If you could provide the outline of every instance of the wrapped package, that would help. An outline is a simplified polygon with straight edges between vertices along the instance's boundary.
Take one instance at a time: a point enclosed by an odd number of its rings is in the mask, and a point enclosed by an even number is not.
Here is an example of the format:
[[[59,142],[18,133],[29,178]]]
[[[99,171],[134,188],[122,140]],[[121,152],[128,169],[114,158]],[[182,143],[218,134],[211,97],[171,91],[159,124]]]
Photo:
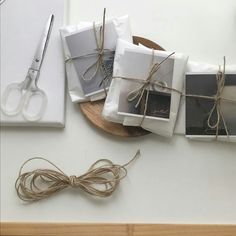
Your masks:
[[[176,126],[175,133],[184,134],[191,139],[206,140],[214,140],[236,142],[236,66],[225,66],[225,79],[220,96],[222,98],[220,102],[220,107],[216,104],[214,98],[217,93],[217,76],[219,72],[219,66],[199,63],[195,62],[189,62],[186,77],[186,97],[183,97],[181,104],[179,115]],[[217,108],[219,112],[219,125],[217,125]],[[197,95],[192,97],[188,95]],[[210,97],[206,99],[204,96]]]
[[[117,48],[115,57],[113,75],[114,78],[104,106],[103,114],[104,118],[114,122],[118,122],[128,126],[140,126],[154,133],[168,137],[172,136],[179,105],[180,98],[180,94],[182,90],[184,75],[188,57],[181,54],[163,51],[153,50],[138,46],[119,40],[117,44]],[[113,81],[116,81],[114,86]]]
[[[68,26],[60,30],[63,45],[66,64],[66,69],[69,93],[72,100],[74,102],[94,101],[102,99],[106,96],[106,92],[110,85],[110,80],[112,76],[114,54],[116,46],[117,40],[119,38],[130,41],[132,40],[132,36],[128,16],[122,16],[124,17],[115,18],[104,21],[104,24],[98,23],[82,22],[75,26]],[[104,29],[104,36],[102,36],[102,32]],[[104,54],[101,56],[101,52]]]

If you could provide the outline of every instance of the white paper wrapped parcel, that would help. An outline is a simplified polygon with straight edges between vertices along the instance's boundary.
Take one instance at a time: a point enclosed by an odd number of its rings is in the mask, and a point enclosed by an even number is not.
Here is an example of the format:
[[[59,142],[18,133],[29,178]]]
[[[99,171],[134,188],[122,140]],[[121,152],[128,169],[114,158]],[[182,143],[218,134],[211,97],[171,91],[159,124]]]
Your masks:
[[[118,110],[119,97],[120,93],[121,83],[126,83],[127,81],[119,78],[115,78],[112,82],[107,98],[105,102],[103,113],[104,118],[110,121],[115,122],[122,123],[127,126],[140,126],[142,116],[138,117],[119,115],[117,114]],[[157,134],[168,137],[172,136],[179,107],[180,95],[172,90],[171,95],[170,116],[168,120],[162,119],[153,119],[146,116],[142,124],[142,128],[143,128]],[[114,63],[113,76],[116,77],[126,77],[123,73],[123,66],[130,66],[121,64],[124,59],[126,49],[127,50],[132,50],[138,53],[146,54],[152,56],[152,50],[129,43],[122,40],[118,40]],[[173,55],[174,61],[174,67],[172,84],[172,88],[182,91],[183,82],[187,63],[188,57],[182,54],[176,53]],[[170,52],[154,50],[155,54],[166,57],[172,53]],[[147,73],[148,76],[148,70]]]
[[[64,0],[50,0],[50,5],[48,0],[42,0],[38,1],[32,0],[17,1],[13,0],[6,0],[1,6],[1,13],[0,17],[1,31],[0,37],[1,41],[1,48],[0,52],[1,58],[1,67],[0,71],[1,75],[1,96],[7,85],[14,82],[19,83],[24,80],[30,67],[43,30],[50,14],[54,13],[54,23],[45,56],[41,69],[40,76],[38,82],[38,87],[46,93],[47,97],[47,107],[42,119],[36,122],[30,122],[24,119],[22,114],[15,116],[6,116],[1,112],[0,120],[2,126],[45,126],[64,127],[65,117],[65,80],[63,56],[61,49],[61,43],[59,29],[62,25],[64,20]],[[34,106],[37,101],[33,99],[30,105]],[[14,101],[14,92],[11,96]]]
[[[190,61],[189,61],[187,65],[187,68],[186,73],[208,73],[217,74],[217,73],[219,69],[219,65],[215,65]],[[186,110],[185,97],[182,97],[181,100],[180,104],[179,113],[176,123],[175,131],[173,131],[177,134],[181,134],[185,135],[186,123]],[[216,137],[212,136],[191,136],[191,139],[195,139],[199,140],[210,141],[214,139]],[[232,74],[236,74],[236,65],[227,65],[226,63],[226,73]],[[230,136],[229,139],[225,136],[219,136],[218,139],[220,141],[225,141],[236,142],[236,137],[234,136]],[[235,107],[232,111],[232,116],[234,115],[235,117],[236,109],[236,105],[234,104],[233,104]],[[236,97],[236,92],[235,94],[235,99]]]
[[[105,41],[104,39],[105,44],[104,48],[106,48],[106,45],[112,45],[115,50],[117,39],[120,38],[128,41],[132,41],[132,37],[130,25],[128,16],[121,16],[123,17],[114,18],[106,20],[105,31]],[[85,96],[79,79],[75,69],[74,65],[71,61],[70,63],[66,63],[66,70],[68,86],[69,93],[71,98],[72,102],[83,102],[91,100],[92,101],[103,99],[105,96],[104,90],[100,93],[92,95],[88,97]],[[61,28],[61,35],[64,52],[65,60],[68,59],[69,51],[65,38],[67,36],[93,28],[93,23],[89,22],[81,22],[77,25],[72,25]],[[106,26],[110,27],[114,27],[117,34],[117,37],[110,37],[106,33]],[[101,22],[97,22],[96,25],[101,25]]]

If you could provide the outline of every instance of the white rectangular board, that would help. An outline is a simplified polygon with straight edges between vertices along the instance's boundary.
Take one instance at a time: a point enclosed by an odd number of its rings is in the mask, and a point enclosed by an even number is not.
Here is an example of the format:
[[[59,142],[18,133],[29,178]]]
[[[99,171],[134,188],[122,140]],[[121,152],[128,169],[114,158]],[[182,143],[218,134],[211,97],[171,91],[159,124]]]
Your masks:
[[[11,0],[7,0],[0,6],[1,14],[1,33],[0,37],[1,41],[1,97],[8,84],[22,82],[25,78],[30,67],[37,47],[46,23],[50,14],[54,14],[54,22],[48,45],[38,81],[38,87],[46,93],[47,99],[47,107],[42,119],[36,122],[29,122],[23,117],[21,113],[15,116],[7,116],[1,112],[0,121],[3,126],[43,126],[64,127],[65,119],[65,83],[64,66],[59,29],[63,24],[64,18],[64,0],[42,0],[38,1],[32,0],[23,0],[19,1]]]

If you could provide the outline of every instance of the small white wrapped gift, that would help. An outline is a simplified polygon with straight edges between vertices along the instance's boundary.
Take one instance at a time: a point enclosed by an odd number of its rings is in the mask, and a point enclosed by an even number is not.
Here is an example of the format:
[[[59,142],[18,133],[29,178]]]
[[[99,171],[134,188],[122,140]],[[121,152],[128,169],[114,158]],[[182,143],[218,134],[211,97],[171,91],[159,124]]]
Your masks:
[[[94,101],[102,99],[106,96],[106,91],[109,87],[110,83],[110,77],[112,74],[114,55],[117,39],[121,38],[125,40],[132,41],[132,36],[128,16],[122,16],[122,17],[104,20],[104,24],[100,22],[93,23],[89,22],[82,22],[77,25],[68,26],[60,29],[66,63],[66,69],[69,93],[73,103],[74,102]]]
[[[182,90],[184,75],[188,57],[178,53],[174,54],[170,52],[154,50],[149,49],[131,44],[120,39],[117,44],[113,73],[113,79],[105,104],[103,112],[104,118],[110,121],[122,123],[128,126],[140,126],[154,133],[168,137],[172,136],[179,105],[180,98],[180,94]]]
[[[209,141],[217,139],[219,141],[223,141],[236,142],[236,65],[225,65],[225,78],[224,85],[222,88],[220,107],[217,108],[220,113],[219,118],[218,135],[216,129],[217,115],[217,109],[213,110],[215,102],[213,99],[201,98],[201,96],[209,96],[213,98],[216,96],[217,90],[217,75],[219,71],[219,65],[215,65],[193,62],[189,62],[187,67],[186,82],[185,86],[187,98],[183,96],[181,103],[180,110],[175,129],[175,133],[181,134],[185,134],[188,138]],[[198,95],[195,97],[189,98],[187,94]],[[214,128],[208,126],[208,118],[212,126],[216,125]],[[223,68],[221,65],[221,72]],[[227,128],[228,136],[226,130]]]

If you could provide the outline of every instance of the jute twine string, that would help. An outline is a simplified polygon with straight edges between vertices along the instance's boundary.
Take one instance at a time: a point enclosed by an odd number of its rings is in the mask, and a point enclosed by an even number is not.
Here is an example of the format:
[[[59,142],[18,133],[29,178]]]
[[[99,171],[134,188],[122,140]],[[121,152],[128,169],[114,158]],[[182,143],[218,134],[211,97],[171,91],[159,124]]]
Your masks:
[[[138,150],[135,155],[130,161],[123,165],[113,164],[113,162],[107,159],[101,159],[92,164],[88,171],[84,174],[80,176],[71,175],[71,176],[66,175],[62,170],[50,161],[46,159],[41,157],[37,157],[31,158],[24,162],[20,169],[18,178],[15,183],[15,187],[18,197],[24,201],[28,202],[32,202],[40,200],[48,197],[66,188],[70,187],[74,188],[78,188],[86,192],[91,195],[103,198],[111,196],[118,186],[121,180],[126,177],[127,173],[126,167],[137,158],[140,154],[140,150]],[[22,172],[26,164],[34,160],[42,160],[48,163],[56,169],[37,169],[32,171],[26,172]]]
[[[110,49],[106,49],[104,48],[105,34],[105,22],[106,8],[104,8],[103,18],[102,25],[99,29],[99,37],[97,36],[97,32],[95,24],[95,22],[93,22],[93,29],[96,46],[95,52],[90,53],[78,56],[70,57],[67,58],[65,62],[67,63],[72,61],[75,60],[87,58],[96,56],[97,58],[95,62],[88,66],[82,74],[81,77],[84,81],[90,81],[95,78],[100,69],[104,74],[104,77],[99,86],[103,85],[105,92],[107,91],[105,89],[108,83],[111,78],[111,73],[110,75],[109,71],[104,63],[104,56],[107,55],[113,55],[114,57],[114,51]],[[91,76],[87,76],[88,73],[93,70],[94,68],[94,71]]]
[[[148,89],[149,85],[154,85],[157,87],[178,93],[180,96],[192,98],[199,98],[208,100],[212,100],[214,102],[208,114],[207,124],[210,129],[216,129],[215,139],[218,140],[219,131],[219,127],[222,120],[224,128],[228,139],[229,137],[229,132],[222,110],[222,101],[233,103],[236,103],[236,99],[232,99],[222,96],[223,90],[225,85],[225,81],[226,75],[225,77],[226,57],[223,58],[224,62],[223,63],[223,70],[221,70],[221,66],[219,66],[219,69],[216,75],[216,80],[217,90],[216,94],[212,96],[208,96],[191,94],[186,94],[179,90],[165,85],[157,81],[152,81],[152,76],[157,72],[160,67],[173,53],[168,56],[159,64],[153,64],[147,78],[144,80],[135,78],[123,77],[112,77],[115,78],[120,78],[126,80],[135,82],[141,84],[141,86],[127,94],[127,100],[128,102],[132,101],[138,97],[138,101],[135,106],[136,107],[138,106],[143,97],[145,89]],[[147,95],[145,101],[145,105],[144,112],[140,126],[141,126],[146,116],[146,112],[148,104],[148,90],[147,91]],[[214,121],[214,114],[216,114],[216,118]],[[154,53],[152,53],[152,58],[154,58]]]

